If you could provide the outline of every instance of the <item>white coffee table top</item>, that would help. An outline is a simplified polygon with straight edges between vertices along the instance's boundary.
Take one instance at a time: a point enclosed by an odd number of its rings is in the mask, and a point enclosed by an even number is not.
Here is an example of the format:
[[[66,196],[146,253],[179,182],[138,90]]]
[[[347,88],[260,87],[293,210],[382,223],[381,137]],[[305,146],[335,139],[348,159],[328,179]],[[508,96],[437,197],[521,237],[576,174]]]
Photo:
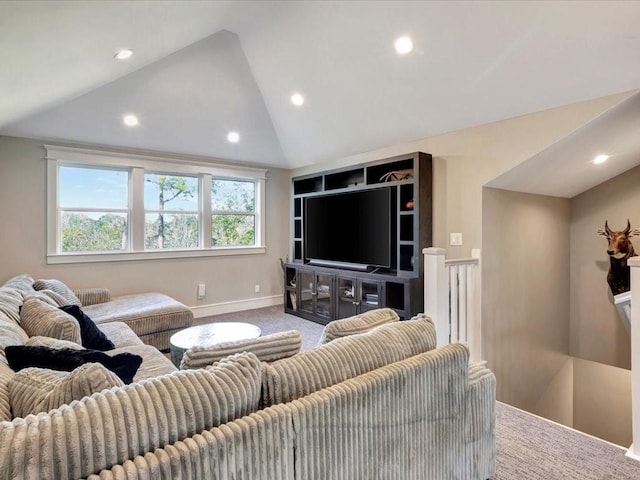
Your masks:
[[[195,346],[212,346],[224,342],[235,341],[256,338],[260,337],[261,331],[259,327],[248,323],[234,322],[216,322],[207,324],[190,327],[180,331],[171,336],[170,341],[171,347],[186,350]]]

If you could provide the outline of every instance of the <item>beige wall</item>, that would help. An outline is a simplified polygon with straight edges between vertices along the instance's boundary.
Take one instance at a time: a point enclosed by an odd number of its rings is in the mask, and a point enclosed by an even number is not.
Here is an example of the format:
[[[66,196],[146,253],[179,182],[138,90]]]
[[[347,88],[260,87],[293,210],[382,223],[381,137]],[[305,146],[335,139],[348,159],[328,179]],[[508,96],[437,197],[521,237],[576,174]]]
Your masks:
[[[630,337],[617,313],[606,279],[609,267],[609,258],[606,253],[607,243],[605,238],[596,234],[597,228],[604,228],[605,219],[611,228],[617,230],[626,228],[626,219],[630,220],[633,227],[640,227],[640,168],[639,166],[577,196],[572,199],[571,250],[571,355],[585,360],[630,369]],[[640,253],[640,241],[635,240],[635,245]]]
[[[543,414],[557,421],[566,421],[573,401],[571,387],[562,381],[569,377],[565,369],[569,356],[569,236],[570,202],[566,199],[485,188],[483,198],[483,245],[482,268],[483,290],[483,350],[489,366],[497,376],[497,399],[534,413]],[[554,411],[550,408],[548,398],[557,403]]]
[[[574,358],[574,428],[622,446],[629,447],[632,442],[631,394],[631,376],[629,370],[623,369],[585,360]]]
[[[637,92],[627,92],[480,126],[338,159],[331,159],[324,163],[291,171],[293,176],[384,158],[416,151],[431,153],[434,157],[434,201],[433,236],[434,246],[446,247],[450,257],[470,257],[471,249],[482,247],[482,188],[486,183],[534,155],[594,118],[603,112]],[[463,247],[448,247],[448,232],[463,232]]]
[[[286,255],[289,247],[288,210],[290,177],[287,170],[269,169],[266,184],[266,236],[267,254],[251,255],[99,263],[68,265],[46,265],[46,203],[45,199],[46,171],[45,153],[42,141],[4,137],[0,137],[0,202],[3,206],[0,218],[0,283],[15,274],[28,273],[37,278],[59,278],[73,287],[107,286],[115,295],[147,291],[159,291],[171,295],[190,307],[280,295],[282,291],[279,258]],[[200,281],[207,285],[207,296],[202,300],[196,300],[196,286]],[[261,293],[255,293],[253,287],[256,283],[261,285]]]

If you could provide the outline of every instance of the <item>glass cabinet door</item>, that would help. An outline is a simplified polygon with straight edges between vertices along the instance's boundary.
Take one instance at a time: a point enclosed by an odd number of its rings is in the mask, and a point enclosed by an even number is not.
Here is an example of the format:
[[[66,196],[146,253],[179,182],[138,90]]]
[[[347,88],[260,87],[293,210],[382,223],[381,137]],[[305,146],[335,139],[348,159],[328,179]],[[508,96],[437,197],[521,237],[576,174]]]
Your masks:
[[[349,277],[338,277],[337,300],[338,300],[337,307],[337,318],[345,318],[353,316],[357,314],[357,309],[358,303],[356,297],[356,279]]]
[[[378,281],[373,281],[361,280],[360,283],[358,303],[360,307],[360,312],[363,312],[379,308],[382,304],[382,284]]]
[[[303,271],[299,271],[297,280],[299,284],[299,310],[308,313],[314,313],[314,284],[313,286],[314,276],[312,272]]]
[[[333,275],[318,273],[315,277],[315,287],[316,307],[315,311],[316,315],[328,318],[329,320],[332,316],[332,296],[331,294]]]

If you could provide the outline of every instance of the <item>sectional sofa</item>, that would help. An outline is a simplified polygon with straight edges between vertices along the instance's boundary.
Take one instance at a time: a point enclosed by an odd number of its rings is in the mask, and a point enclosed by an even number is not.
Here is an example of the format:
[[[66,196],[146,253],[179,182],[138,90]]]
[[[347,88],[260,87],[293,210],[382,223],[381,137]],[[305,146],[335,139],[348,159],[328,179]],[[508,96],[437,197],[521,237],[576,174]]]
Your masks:
[[[495,472],[495,376],[481,364],[470,364],[467,347],[457,344],[435,349],[435,326],[424,314],[407,321],[378,322],[362,332],[340,336],[323,335],[326,342],[315,348],[267,362],[261,360],[260,351],[241,351],[204,368],[179,370],[153,346],[145,345],[125,322],[100,323],[98,328],[112,340],[118,352],[136,352],[143,360],[131,384],[106,388],[47,410],[15,418],[12,411],[17,377],[28,383],[32,376],[9,369],[4,352],[14,342],[54,343],[66,340],[29,337],[16,320],[11,301],[2,302],[2,298],[30,300],[29,279],[17,278],[0,287],[0,414],[5,416],[0,424],[0,478],[21,479],[261,479],[265,480],[364,479],[487,479]],[[52,390],[85,368],[103,372],[89,378],[102,380],[110,375],[99,365],[90,363],[73,371],[57,374]],[[35,378],[47,369],[32,369]]]

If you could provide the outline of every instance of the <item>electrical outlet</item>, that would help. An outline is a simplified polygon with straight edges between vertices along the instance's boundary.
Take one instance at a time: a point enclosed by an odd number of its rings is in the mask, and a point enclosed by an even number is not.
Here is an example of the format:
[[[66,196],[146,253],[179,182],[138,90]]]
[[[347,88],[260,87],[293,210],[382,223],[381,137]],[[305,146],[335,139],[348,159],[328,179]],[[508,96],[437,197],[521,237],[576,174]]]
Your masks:
[[[453,246],[460,246],[463,244],[462,237],[462,233],[450,233],[450,245]]]
[[[254,291],[255,289],[255,293],[260,293],[260,286],[259,284],[255,284]]]
[[[198,299],[202,299],[205,297],[206,293],[206,286],[204,283],[200,283],[198,284],[197,293],[197,297]]]

